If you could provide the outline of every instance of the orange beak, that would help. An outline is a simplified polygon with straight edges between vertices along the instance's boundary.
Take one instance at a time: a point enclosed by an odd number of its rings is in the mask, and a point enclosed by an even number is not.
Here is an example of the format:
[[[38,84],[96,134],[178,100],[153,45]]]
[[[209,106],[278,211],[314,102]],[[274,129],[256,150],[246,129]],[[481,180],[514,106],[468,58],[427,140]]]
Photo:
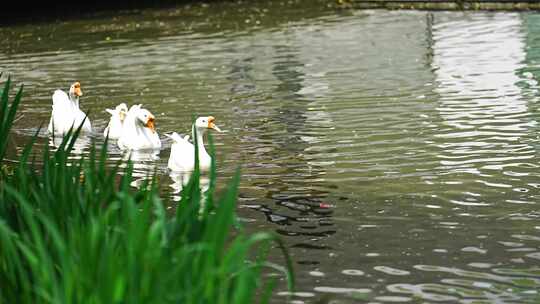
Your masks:
[[[215,118],[213,116],[209,116],[208,119],[208,127],[209,129],[213,129],[219,132],[221,132],[221,129],[215,125],[214,120],[215,122]]]
[[[155,132],[155,119],[152,117],[150,117],[145,125],[147,127],[151,130],[153,131],[151,132]]]
[[[81,88],[81,86],[79,82],[76,82],[74,86],[74,94],[79,97],[83,95]]]

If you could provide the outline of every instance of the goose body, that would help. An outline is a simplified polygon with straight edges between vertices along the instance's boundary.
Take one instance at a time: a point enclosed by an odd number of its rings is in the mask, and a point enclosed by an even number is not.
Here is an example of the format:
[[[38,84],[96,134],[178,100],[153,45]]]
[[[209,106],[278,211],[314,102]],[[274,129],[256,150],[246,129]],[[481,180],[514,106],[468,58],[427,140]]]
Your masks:
[[[152,149],[161,149],[161,142],[158,133],[156,132],[154,123],[155,119],[154,115],[147,110],[142,108],[142,105],[133,105],[128,111],[123,123],[121,135],[119,137],[117,143],[121,149],[139,150]]]
[[[170,156],[168,162],[168,168],[173,172],[191,171],[194,169],[195,161],[195,147],[189,140],[189,136],[182,137],[174,131],[171,135],[166,135],[173,140]],[[221,133],[221,130],[214,124],[215,118],[211,116],[207,117],[199,117],[195,122],[192,127],[193,138],[197,138],[199,162],[199,167],[201,171],[205,171],[211,168],[211,158],[207,152],[204,145],[203,140],[204,135],[208,129],[213,129]]]
[[[104,137],[108,137],[110,139],[118,139],[122,134],[123,125],[128,111],[127,105],[125,103],[121,103],[114,109],[105,109],[111,116],[108,124],[103,133]]]
[[[54,92],[52,97],[53,101],[51,117],[48,127],[48,132],[56,134],[66,134],[71,128],[76,129],[82,124],[81,132],[91,132],[92,130],[90,120],[87,118],[85,113],[80,110],[79,105],[79,97],[82,96],[82,90],[79,82],[75,82],[71,86],[68,94],[59,89]]]

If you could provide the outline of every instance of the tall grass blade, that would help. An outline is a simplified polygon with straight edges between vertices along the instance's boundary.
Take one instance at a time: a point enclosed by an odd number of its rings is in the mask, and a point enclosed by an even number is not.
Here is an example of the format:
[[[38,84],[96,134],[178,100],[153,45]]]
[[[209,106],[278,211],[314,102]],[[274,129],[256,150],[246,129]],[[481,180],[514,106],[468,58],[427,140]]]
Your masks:
[[[21,100],[23,90],[23,86],[21,86],[9,107],[9,89],[12,81],[9,76],[5,84],[0,99],[0,162],[4,160],[5,154],[7,148],[8,140],[8,136],[14,121],[16,112],[18,108],[19,104]]]

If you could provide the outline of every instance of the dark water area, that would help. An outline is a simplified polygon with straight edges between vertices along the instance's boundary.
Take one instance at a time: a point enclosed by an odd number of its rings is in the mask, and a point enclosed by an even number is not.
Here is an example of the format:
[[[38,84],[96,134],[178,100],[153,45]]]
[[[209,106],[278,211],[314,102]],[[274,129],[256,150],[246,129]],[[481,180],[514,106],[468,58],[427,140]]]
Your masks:
[[[184,177],[172,176],[166,169],[171,146],[164,133],[189,131],[193,116],[212,115],[225,133],[213,134],[217,156],[219,184],[222,188],[240,165],[242,176],[238,213],[248,231],[275,231],[282,236],[294,260],[298,286],[289,303],[365,303],[537,303],[540,299],[540,208],[539,137],[540,15],[536,13],[392,11],[378,10],[335,10],[319,2],[242,3],[224,2],[144,10],[129,14],[99,15],[86,19],[0,27],[0,69],[26,88],[10,149],[12,157],[50,117],[52,91],[58,88],[67,89],[72,81],[80,79],[84,93],[80,106],[89,113],[96,134],[80,140],[74,158],[87,154],[91,140],[101,144],[109,115],[103,110],[121,103],[141,103],[156,116],[156,124],[164,145],[157,159],[143,155],[136,161],[136,177],[143,181],[148,173],[157,170],[164,196],[170,197],[172,210]],[[287,302],[289,294],[282,284],[275,293],[275,303]],[[111,164],[124,156],[113,144],[110,149]],[[37,150],[49,144],[48,134],[41,130]]]
[[[191,5],[191,4],[212,3],[212,0],[205,1],[189,0],[156,0],[152,1],[144,0],[117,0],[113,1],[97,0],[85,2],[83,1],[77,2],[62,0],[56,1],[35,1],[30,3],[22,1],[11,1],[8,5],[4,5],[0,11],[0,25],[8,25],[32,23],[33,24],[46,22],[64,21],[80,19],[93,19],[97,15],[105,15],[107,16],[119,14],[132,14],[145,9],[164,9],[173,7],[184,4]]]

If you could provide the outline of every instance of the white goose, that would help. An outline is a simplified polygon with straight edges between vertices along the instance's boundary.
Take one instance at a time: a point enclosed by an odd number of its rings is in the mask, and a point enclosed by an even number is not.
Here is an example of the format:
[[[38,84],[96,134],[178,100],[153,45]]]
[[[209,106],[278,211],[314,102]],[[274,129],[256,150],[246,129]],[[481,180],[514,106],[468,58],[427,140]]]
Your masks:
[[[92,132],[91,124],[88,118],[85,120],[86,114],[79,109],[79,97],[83,95],[81,88],[80,82],[74,82],[69,89],[69,95],[59,89],[54,92],[52,97],[53,101],[51,117],[47,132],[57,134],[66,134],[71,128],[76,129],[84,122],[81,132]]]
[[[195,148],[193,144],[188,141],[189,136],[182,137],[174,131],[171,135],[166,134],[174,141],[171,147],[171,151],[168,163],[168,168],[173,172],[191,171],[194,169],[195,159]],[[211,158],[206,151],[203,141],[203,137],[207,130],[212,129],[222,133],[222,131],[214,124],[215,118],[211,116],[207,117],[199,117],[192,126],[193,137],[197,136],[199,163],[200,171],[205,171],[209,169],[211,165]]]
[[[161,147],[161,141],[155,129],[155,116],[147,110],[142,108],[142,105],[133,105],[129,110],[126,116],[123,124],[122,131],[117,143],[121,149],[141,150],[160,149]]]
[[[122,132],[123,124],[128,111],[128,107],[125,103],[121,103],[113,109],[106,109],[106,112],[112,115],[108,124],[103,133],[104,137],[109,137],[109,139],[117,139],[121,136]]]

